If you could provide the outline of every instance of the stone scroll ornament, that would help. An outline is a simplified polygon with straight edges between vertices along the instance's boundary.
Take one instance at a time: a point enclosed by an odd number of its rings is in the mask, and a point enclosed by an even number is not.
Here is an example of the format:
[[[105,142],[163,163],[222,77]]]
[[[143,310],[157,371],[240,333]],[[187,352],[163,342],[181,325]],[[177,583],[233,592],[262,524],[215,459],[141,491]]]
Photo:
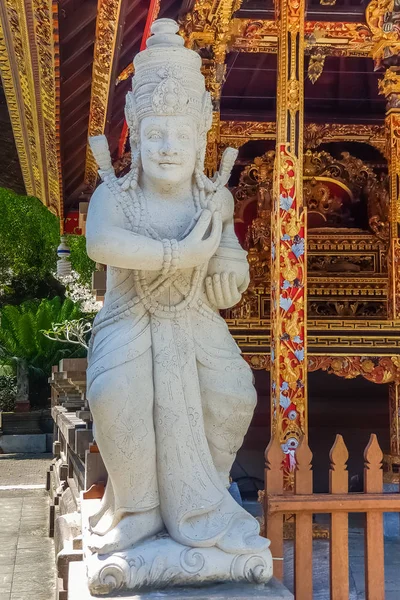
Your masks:
[[[250,282],[246,251],[241,248],[233,229],[233,199],[226,186],[237,152],[229,147],[224,154],[219,172],[211,180],[204,175],[205,142],[212,118],[212,105],[200,70],[201,60],[198,54],[185,48],[176,23],[168,19],[155,20],[146,49],[135,56],[133,86],[126,99],[126,117],[130,130],[132,162],[128,175],[116,178],[104,136],[90,139],[102,181],[91,199],[87,222],[87,250],[92,259],[107,265],[107,290],[103,308],[95,319],[88,357],[88,397],[94,422],[95,437],[109,476],[104,498],[86,519],[87,508],[83,500],[85,560],[90,591],[97,594],[179,585],[197,585],[227,581],[267,583],[273,574],[269,541],[259,535],[259,523],[237,503],[229,493],[229,472],[251,420],[257,399],[251,373],[218,310],[235,305]]]

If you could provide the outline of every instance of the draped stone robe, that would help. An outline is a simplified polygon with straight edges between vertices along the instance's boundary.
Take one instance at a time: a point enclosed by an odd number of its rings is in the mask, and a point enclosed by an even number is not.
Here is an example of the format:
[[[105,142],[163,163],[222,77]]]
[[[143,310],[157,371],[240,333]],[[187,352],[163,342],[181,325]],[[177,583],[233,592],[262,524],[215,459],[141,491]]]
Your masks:
[[[187,310],[163,316],[152,314],[137,300],[138,292],[133,271],[110,266],[107,270],[107,289],[104,306],[96,318],[89,352],[88,381],[88,397],[94,420],[95,437],[109,474],[107,488],[100,513],[94,520],[93,531],[103,535],[128,513],[142,513],[144,521],[151,510],[159,509],[167,531],[174,540],[186,546],[198,547],[215,545],[226,551],[246,553],[261,549],[258,522],[239,506],[227,491],[231,466],[252,418],[256,400],[251,369],[245,362],[224,321],[208,304],[204,290],[204,279],[208,268],[203,265],[199,293]],[[176,305],[190,286],[192,272],[191,268],[182,272],[157,299],[165,305]],[[148,283],[155,280],[160,274],[153,271],[143,274]],[[140,233],[146,235],[145,227]]]

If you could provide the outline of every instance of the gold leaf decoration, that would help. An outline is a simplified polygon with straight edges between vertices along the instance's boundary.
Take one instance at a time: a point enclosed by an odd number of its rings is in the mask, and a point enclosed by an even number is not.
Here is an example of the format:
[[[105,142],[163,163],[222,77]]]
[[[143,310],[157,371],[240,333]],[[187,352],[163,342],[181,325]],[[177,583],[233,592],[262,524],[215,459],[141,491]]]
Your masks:
[[[317,54],[311,54],[308,69],[308,78],[314,85],[322,73],[324,65],[325,59],[325,55],[319,53]]]

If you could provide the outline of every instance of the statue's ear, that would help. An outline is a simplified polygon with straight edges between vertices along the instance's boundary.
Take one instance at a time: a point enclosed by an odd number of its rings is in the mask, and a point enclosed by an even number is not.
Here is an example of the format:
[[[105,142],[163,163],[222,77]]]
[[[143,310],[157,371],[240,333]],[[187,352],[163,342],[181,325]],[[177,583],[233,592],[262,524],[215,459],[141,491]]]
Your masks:
[[[130,132],[130,139],[137,145],[139,138],[139,127],[137,118],[135,98],[132,92],[128,92],[126,96],[125,111],[125,116]]]

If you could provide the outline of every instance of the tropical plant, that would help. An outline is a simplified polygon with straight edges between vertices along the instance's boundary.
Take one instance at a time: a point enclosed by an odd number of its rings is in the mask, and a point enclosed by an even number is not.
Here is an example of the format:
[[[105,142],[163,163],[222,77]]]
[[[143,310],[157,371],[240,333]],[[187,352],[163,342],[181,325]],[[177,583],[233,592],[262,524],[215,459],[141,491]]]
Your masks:
[[[60,228],[59,219],[35,197],[21,196],[8,189],[0,188],[0,307],[9,304],[18,304],[29,299],[53,298],[55,296],[65,297],[65,282],[60,280],[55,276],[57,261],[57,249],[60,242]],[[77,282],[90,290],[92,275],[96,265],[88,256],[86,250],[86,240],[84,236],[68,235],[67,242],[71,251],[70,259],[72,268],[77,275]]]
[[[26,299],[48,297],[63,294],[63,286],[52,276],[56,269],[57,256],[56,251],[60,239],[58,218],[53,214],[35,197],[22,196],[0,187],[0,305],[9,304],[17,304]]]
[[[95,269],[95,262],[88,257],[86,249],[86,238],[82,235],[67,235],[67,243],[71,251],[70,258],[71,266],[74,272],[75,272],[79,275],[78,282],[82,285],[91,288],[92,282],[92,276]]]
[[[79,319],[67,320],[62,323],[53,324],[51,329],[47,330],[43,330],[43,334],[49,339],[53,341],[58,341],[64,343],[76,344],[88,350],[88,344],[92,329],[92,320],[84,319]]]
[[[83,283],[80,276],[76,271],[72,270],[70,275],[62,277],[62,282],[65,287],[65,295],[75,302],[80,304],[81,309],[83,313],[87,314],[88,318],[92,319],[95,314],[101,309],[102,303],[98,302],[95,297],[90,286]]]
[[[58,296],[50,300],[46,299],[39,301],[27,301],[18,306],[8,305],[3,307],[0,312],[0,364],[12,366],[17,377],[17,394],[19,399],[28,398],[29,390],[29,375],[45,379],[50,375],[52,366],[64,358],[85,356],[85,349],[72,343],[68,344],[51,340],[44,336],[42,331],[51,329],[53,324],[81,318],[83,316],[79,305],[67,298],[63,302]]]

